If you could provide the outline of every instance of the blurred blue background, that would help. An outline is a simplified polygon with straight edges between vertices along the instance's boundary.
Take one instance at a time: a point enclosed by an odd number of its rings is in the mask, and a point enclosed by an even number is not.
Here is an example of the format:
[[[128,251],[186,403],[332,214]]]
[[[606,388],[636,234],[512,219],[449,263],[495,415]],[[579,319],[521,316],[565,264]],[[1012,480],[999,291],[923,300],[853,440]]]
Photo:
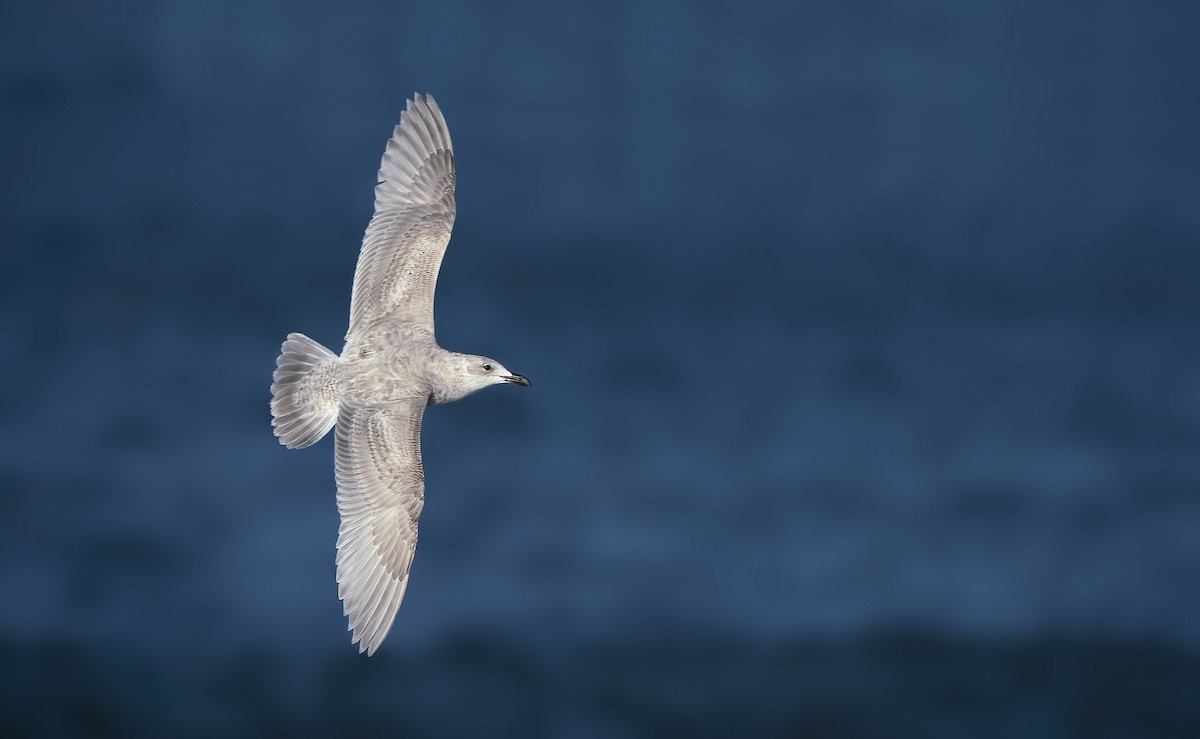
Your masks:
[[[48,0],[0,8],[0,373],[7,391],[0,395],[0,734],[27,735],[749,736],[1090,737],[1200,736],[1200,64],[1193,2],[688,2],[482,3]],[[293,330],[340,349],[357,252],[384,143],[412,91],[432,91],[448,118],[457,151],[459,220],[439,285],[438,337],[447,348],[489,354],[534,380],[533,389],[499,388],[426,414],[427,507],[408,597],[380,654],[368,660],[350,646],[334,582],[335,506],[331,439],[303,452],[286,452],[270,434],[268,385],[280,342]]]

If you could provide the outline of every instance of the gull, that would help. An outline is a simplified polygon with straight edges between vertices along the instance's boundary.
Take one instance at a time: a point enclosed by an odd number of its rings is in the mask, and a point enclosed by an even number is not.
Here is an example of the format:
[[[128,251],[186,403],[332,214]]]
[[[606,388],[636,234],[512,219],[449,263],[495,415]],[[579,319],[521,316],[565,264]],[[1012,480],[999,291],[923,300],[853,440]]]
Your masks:
[[[446,351],[435,340],[433,307],[436,281],[455,218],[455,169],[452,143],[443,115],[433,97],[415,94],[406,106],[383,155],[375,189],[375,211],[364,236],[353,282],[348,333],[340,356],[300,333],[290,333],[281,348],[271,387],[272,427],[281,444],[290,449],[309,447],[335,427],[335,475],[340,518],[336,560],[337,591],[359,652],[373,655],[390,630],[406,590],[424,504],[424,475],[420,450],[420,430],[426,406],[456,401],[493,384],[532,384],[489,357]]]

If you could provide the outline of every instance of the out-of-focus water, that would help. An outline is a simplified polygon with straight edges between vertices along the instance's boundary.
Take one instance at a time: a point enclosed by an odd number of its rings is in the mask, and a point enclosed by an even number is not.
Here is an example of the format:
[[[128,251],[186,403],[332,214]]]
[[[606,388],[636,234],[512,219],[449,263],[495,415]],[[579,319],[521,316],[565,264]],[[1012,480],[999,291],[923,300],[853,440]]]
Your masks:
[[[122,10],[63,1],[0,10],[0,341],[7,392],[0,394],[0,734],[13,735],[373,734],[427,736],[1192,736],[1200,729],[1200,342],[1200,158],[1194,11],[1189,5],[772,4],[591,4],[520,11],[473,3],[335,5],[144,2]],[[369,661],[350,646],[333,579],[336,522],[331,441],[290,453],[272,438],[267,403],[275,353],[289,330],[340,348],[355,260],[383,143],[412,89],[433,91],[452,126],[459,169],[459,220],[438,288],[438,337],[447,348],[489,354],[534,380],[533,389],[499,388],[425,415],[427,504],[408,597],[381,652]]]

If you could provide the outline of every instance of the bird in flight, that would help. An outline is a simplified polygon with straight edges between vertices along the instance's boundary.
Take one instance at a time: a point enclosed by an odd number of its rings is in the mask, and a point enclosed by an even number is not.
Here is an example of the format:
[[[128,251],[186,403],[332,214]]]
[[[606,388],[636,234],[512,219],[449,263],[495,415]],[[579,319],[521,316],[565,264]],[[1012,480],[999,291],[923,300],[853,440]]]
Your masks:
[[[435,340],[433,307],[436,281],[456,215],[454,153],[446,122],[433,96],[411,98],[384,151],[375,189],[375,211],[363,238],[352,290],[349,327],[340,356],[300,333],[290,333],[282,347],[273,376],[271,409],[274,432],[284,446],[295,450],[315,443],[335,427],[335,473],[340,520],[336,560],[338,592],[360,653],[374,654],[390,630],[406,590],[424,503],[424,477],[420,449],[421,423],[426,406],[455,401],[491,385],[506,383],[529,386],[530,381],[489,357],[446,351]]]

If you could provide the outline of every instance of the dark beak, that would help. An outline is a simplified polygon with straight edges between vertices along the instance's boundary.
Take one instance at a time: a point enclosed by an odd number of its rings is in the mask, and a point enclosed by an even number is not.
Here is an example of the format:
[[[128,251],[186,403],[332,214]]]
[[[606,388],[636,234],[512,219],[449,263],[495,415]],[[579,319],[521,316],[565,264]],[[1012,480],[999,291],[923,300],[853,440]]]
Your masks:
[[[504,377],[505,381],[510,383],[517,384],[528,387],[531,386],[530,380],[523,376],[517,374],[513,374]]]

